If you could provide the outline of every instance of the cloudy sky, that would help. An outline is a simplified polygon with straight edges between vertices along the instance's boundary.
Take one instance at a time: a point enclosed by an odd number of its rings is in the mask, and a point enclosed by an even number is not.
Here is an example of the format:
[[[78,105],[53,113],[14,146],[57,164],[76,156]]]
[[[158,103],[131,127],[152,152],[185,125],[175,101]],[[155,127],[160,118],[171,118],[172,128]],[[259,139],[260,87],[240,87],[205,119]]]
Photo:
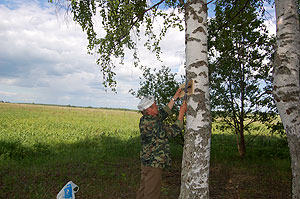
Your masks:
[[[54,6],[50,4],[45,0],[0,0],[0,101],[67,105],[101,107],[136,109],[137,99],[127,92],[132,88],[136,91],[139,85],[139,76],[141,76],[141,71],[134,67],[130,55],[125,60],[125,64],[118,67],[116,79],[118,84],[117,89],[118,93],[116,94],[110,91],[106,92],[102,85],[102,78],[98,67],[95,63],[95,57],[87,54],[87,41],[85,33],[82,32],[81,28],[62,12],[57,12]],[[145,49],[140,48],[139,53],[141,64],[153,67],[158,67],[165,65],[171,68],[173,72],[178,73],[178,77],[183,74],[184,50],[184,33],[177,30],[168,31],[166,38],[162,41],[161,45],[163,53],[161,57],[162,62],[157,61],[154,55]],[[99,27],[99,35],[102,31]]]

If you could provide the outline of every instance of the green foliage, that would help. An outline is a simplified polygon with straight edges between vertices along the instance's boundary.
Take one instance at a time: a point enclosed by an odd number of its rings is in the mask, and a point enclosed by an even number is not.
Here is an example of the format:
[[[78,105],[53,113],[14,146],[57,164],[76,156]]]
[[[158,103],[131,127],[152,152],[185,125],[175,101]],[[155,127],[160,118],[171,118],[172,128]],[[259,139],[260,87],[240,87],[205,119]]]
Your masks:
[[[140,77],[140,88],[136,91],[135,92],[132,88],[129,92],[134,96],[138,98],[142,98],[144,96],[154,96],[157,103],[159,107],[163,107],[167,105],[179,87],[179,83],[175,80],[176,73],[172,73],[170,68],[166,67],[167,66],[162,66],[162,68],[158,70],[157,68],[154,68],[152,72],[151,68],[143,67],[143,77]],[[179,102],[180,101],[176,101],[173,109],[175,110],[175,115],[171,116],[169,122],[173,122],[176,121],[176,115],[178,115],[179,109],[178,110]]]
[[[89,44],[88,45],[88,53],[98,55],[97,61],[103,76],[103,83],[105,87],[110,87],[114,92],[117,83],[114,78],[116,74],[115,69],[116,65],[113,59],[116,58],[120,59],[120,63],[123,64],[125,54],[124,49],[127,48],[133,52],[134,64],[138,67],[139,59],[137,52],[137,40],[140,40],[140,35],[142,34],[146,36],[147,40],[144,45],[150,50],[156,53],[157,58],[159,59],[161,51],[160,46],[160,42],[165,35],[167,30],[176,27],[183,31],[182,19],[176,14],[174,10],[171,12],[167,12],[166,7],[179,8],[179,11],[182,11],[182,4],[175,0],[162,0],[154,4],[145,0],[72,0],[70,3],[70,9],[73,15],[74,21],[78,23],[86,33]],[[159,33],[155,33],[153,25],[156,17],[159,17],[163,19],[163,25]],[[105,32],[105,36],[98,35],[96,30],[99,23],[95,23],[96,19],[101,19],[102,28]]]
[[[166,67],[167,66],[162,66],[162,68],[158,70],[155,67],[152,72],[151,69],[143,66],[143,78],[140,77],[140,88],[135,92],[132,88],[129,92],[134,96],[140,98],[144,96],[154,96],[158,106],[162,107],[167,105],[179,87],[179,83],[175,79],[176,73],[172,73],[170,68]],[[179,111],[180,102],[179,100],[175,102],[175,104],[173,108],[174,114],[166,119],[167,124],[173,124],[177,119]],[[183,146],[183,137],[182,133],[180,139],[175,139]]]
[[[270,37],[261,17],[257,10],[258,7],[262,5],[260,1],[246,1],[226,0],[226,1],[216,1],[216,17],[209,21],[209,49],[210,77],[211,95],[212,111],[218,111],[218,114],[230,127],[235,129],[235,132],[247,131],[255,121],[260,121],[264,123],[269,123],[276,119],[277,115],[275,106],[271,94],[271,80],[272,62],[274,51],[274,38]],[[243,128],[241,127],[240,123],[244,123]]]
[[[172,73],[170,68],[166,67],[167,66],[162,66],[162,68],[158,70],[157,68],[154,68],[152,72],[151,68],[143,67],[143,77],[140,77],[140,87],[137,92],[132,89],[131,88],[130,93],[134,96],[140,98],[144,96],[149,96],[151,95],[155,97],[155,99],[159,106],[166,106],[169,102],[171,98],[175,93],[179,87],[179,83],[175,80],[176,73]]]

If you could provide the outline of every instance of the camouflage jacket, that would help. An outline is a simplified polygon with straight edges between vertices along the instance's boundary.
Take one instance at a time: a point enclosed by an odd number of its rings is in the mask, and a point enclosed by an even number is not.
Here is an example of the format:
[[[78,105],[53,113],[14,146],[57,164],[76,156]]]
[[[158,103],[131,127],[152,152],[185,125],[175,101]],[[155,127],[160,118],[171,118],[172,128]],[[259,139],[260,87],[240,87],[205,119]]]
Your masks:
[[[158,115],[154,117],[150,115],[143,115],[140,120],[139,126],[141,135],[141,143],[142,147],[140,155],[141,163],[146,166],[161,168],[165,169],[166,168],[170,168],[171,164],[170,152],[169,139],[172,135],[174,137],[180,133],[183,128],[183,122],[178,120],[171,126],[164,124],[163,120],[167,118],[172,112],[167,105],[164,109],[160,109]]]

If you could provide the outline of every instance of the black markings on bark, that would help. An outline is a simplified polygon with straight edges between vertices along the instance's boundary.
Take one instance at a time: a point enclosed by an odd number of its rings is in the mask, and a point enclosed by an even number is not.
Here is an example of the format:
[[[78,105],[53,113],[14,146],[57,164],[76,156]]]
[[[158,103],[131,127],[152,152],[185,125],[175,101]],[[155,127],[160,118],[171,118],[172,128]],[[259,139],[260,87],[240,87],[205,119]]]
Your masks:
[[[197,77],[197,74],[193,72],[188,72],[187,70],[187,75],[188,79],[193,79]]]
[[[293,38],[293,35],[296,35],[293,33],[284,33],[279,35],[279,39],[282,39]]]
[[[200,43],[201,41],[201,39],[197,39],[192,37],[190,37],[186,39],[188,40],[186,41],[195,41]]]
[[[194,33],[194,34],[198,32],[203,32],[206,36],[207,34],[203,27],[199,27],[195,29],[195,31],[194,29],[192,33]]]
[[[274,96],[275,100],[278,102],[282,101],[285,102],[298,102],[299,100],[299,92],[298,90],[296,91],[285,92],[283,91],[278,91]]]
[[[194,92],[198,94],[195,94],[191,96],[190,95],[191,99],[195,102],[199,102],[197,103],[197,107],[194,109],[190,106],[188,106],[188,112],[190,116],[196,117],[198,112],[199,113],[202,112],[203,121],[202,119],[202,121],[206,122],[210,122],[210,111],[207,107],[206,103],[205,94],[201,89],[196,88]]]
[[[283,41],[280,45],[280,47],[283,47],[294,42],[294,40],[292,39],[289,40],[285,39],[284,42]]]
[[[290,108],[286,109],[286,113],[289,115],[295,111],[298,111],[297,106],[291,106],[293,107],[288,107]],[[295,122],[294,120],[293,123]]]
[[[274,100],[279,103],[281,101],[279,97],[277,96],[279,95],[274,94]]]
[[[192,129],[187,129],[188,140],[189,139],[195,142],[197,134],[198,135],[201,135],[202,140],[201,144],[203,145],[201,146],[208,146],[210,140],[209,139],[209,134],[207,133],[210,128],[209,126],[202,126],[204,127],[200,127],[198,130]],[[198,145],[197,145],[193,147],[192,151],[200,151],[204,153],[199,153],[196,155],[203,156],[204,156],[205,153],[204,152],[205,148],[203,148]],[[206,159],[205,163],[208,163]]]
[[[284,66],[280,66],[276,71],[277,76],[278,74],[287,75],[291,75],[291,73],[288,67]]]
[[[299,18],[295,15],[293,14],[289,16],[284,19],[284,21],[290,21],[290,19],[298,20],[297,19]]]
[[[184,16],[186,16],[186,20],[190,18],[188,17],[193,17],[193,19],[198,21],[200,24],[204,22],[203,21],[204,19],[197,14],[201,14],[203,12],[207,13],[207,6],[203,1],[199,2],[199,0],[192,0],[190,1],[186,4],[186,11],[184,12],[188,13]],[[191,5],[196,4],[197,4],[199,3],[203,4],[199,6],[202,8],[197,13]]]
[[[275,56],[274,63],[275,61],[275,66],[277,66],[281,66],[277,68],[275,67],[274,70],[274,71],[276,75],[279,74],[285,74],[290,75],[291,73],[289,69],[285,66],[283,66],[283,63],[289,63],[289,58],[288,58],[284,55],[280,55],[276,54]]]
[[[194,68],[199,68],[203,66],[207,67],[208,66],[207,62],[203,61],[198,61],[194,63],[189,65],[189,67],[188,65],[189,69]]]
[[[287,88],[291,89],[289,88],[295,88],[298,86],[296,84],[292,83],[291,84],[287,84],[280,86],[276,86],[276,84],[273,88],[273,91],[276,91],[278,89]]]
[[[297,125],[293,125],[292,127],[288,126],[287,125],[286,130],[288,141],[288,145],[290,150],[291,158],[292,175],[294,176],[292,181],[292,185],[293,195],[297,195],[297,197],[300,193],[300,183],[299,179],[298,181],[296,180],[300,178],[295,176],[300,176],[300,152],[299,154],[300,148],[299,129],[299,124]]]
[[[207,78],[207,73],[206,72],[203,72],[199,73],[199,76],[205,76],[203,77]]]

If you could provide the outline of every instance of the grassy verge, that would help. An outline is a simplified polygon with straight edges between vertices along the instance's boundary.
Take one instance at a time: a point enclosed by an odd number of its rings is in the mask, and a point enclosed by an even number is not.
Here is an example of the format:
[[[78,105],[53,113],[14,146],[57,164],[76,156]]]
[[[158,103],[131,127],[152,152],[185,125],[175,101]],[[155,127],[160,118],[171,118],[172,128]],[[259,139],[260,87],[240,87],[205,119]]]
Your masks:
[[[0,103],[0,198],[21,199],[54,198],[60,190],[70,179],[81,188],[75,198],[99,198],[114,199],[121,198],[128,199],[135,198],[136,191],[139,185],[139,150],[140,146],[139,141],[138,122],[140,115],[135,112],[118,110],[86,109],[82,108],[29,105],[5,104]],[[232,135],[219,133],[212,136],[210,187],[211,198],[290,198],[291,176],[289,155],[286,142],[282,139],[268,136],[258,136],[253,143],[247,149],[247,156],[243,159],[239,159],[235,144],[235,139]],[[162,199],[177,198],[179,193],[182,147],[176,144],[172,143],[171,147],[173,160],[172,170],[164,172],[162,192]]]

